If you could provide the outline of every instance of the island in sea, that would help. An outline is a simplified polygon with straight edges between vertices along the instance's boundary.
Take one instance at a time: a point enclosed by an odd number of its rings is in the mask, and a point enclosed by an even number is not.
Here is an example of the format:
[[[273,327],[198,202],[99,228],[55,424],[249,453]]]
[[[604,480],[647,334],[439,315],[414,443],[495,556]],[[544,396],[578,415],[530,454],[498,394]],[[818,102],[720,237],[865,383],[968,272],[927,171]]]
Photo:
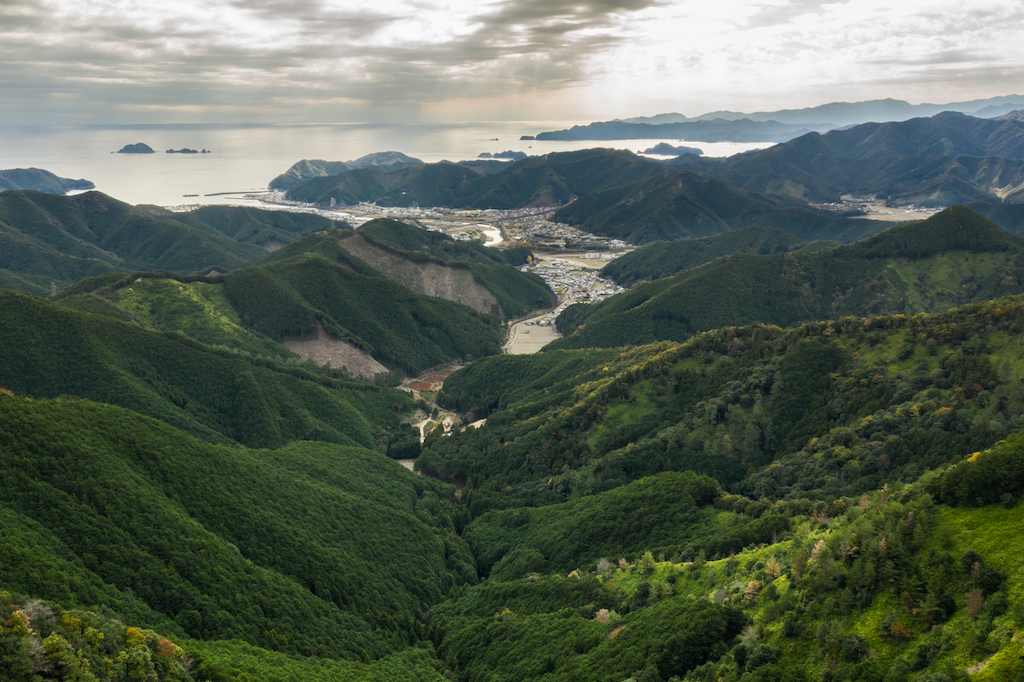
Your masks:
[[[144,143],[137,143],[135,144],[128,144],[121,148],[117,153],[122,154],[151,154],[156,152],[151,147]]]
[[[528,155],[525,152],[508,150],[506,151],[493,154],[486,152],[479,154],[478,158],[487,159],[496,159],[519,160],[527,158]]]
[[[643,154],[647,154],[669,156],[681,156],[685,154],[693,154],[699,156],[703,156],[703,151],[697,148],[682,146],[675,146],[662,142],[641,152]]]

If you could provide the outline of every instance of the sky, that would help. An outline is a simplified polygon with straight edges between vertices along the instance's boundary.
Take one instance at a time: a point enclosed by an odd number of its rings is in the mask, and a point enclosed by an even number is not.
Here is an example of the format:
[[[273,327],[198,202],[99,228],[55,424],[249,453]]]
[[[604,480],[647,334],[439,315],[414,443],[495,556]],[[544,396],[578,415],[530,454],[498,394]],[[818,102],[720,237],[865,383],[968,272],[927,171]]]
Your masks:
[[[0,0],[0,121],[7,124],[269,123],[483,121],[487,120],[588,121],[675,112],[693,116],[715,110],[762,111],[884,98],[941,104],[1024,92],[1024,4],[1019,0],[867,0],[826,3],[803,0],[375,0],[368,2],[313,0]]]

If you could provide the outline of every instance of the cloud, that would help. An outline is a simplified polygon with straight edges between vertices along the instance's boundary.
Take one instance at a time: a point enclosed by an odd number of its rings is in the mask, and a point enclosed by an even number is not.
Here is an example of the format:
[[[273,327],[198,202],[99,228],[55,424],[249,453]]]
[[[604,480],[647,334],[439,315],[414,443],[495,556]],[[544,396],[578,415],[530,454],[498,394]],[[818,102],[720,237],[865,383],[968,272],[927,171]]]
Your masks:
[[[142,5],[123,0],[89,3],[0,0],[2,63],[13,76],[4,79],[13,100],[37,97],[40,89],[75,97],[92,106],[100,106],[100,97],[118,107],[186,99],[213,108],[226,102],[265,97],[270,101],[363,101],[368,106],[403,106],[457,96],[494,97],[511,91],[543,90],[587,81],[587,62],[598,52],[614,48],[625,39],[616,30],[621,16],[657,5],[657,0],[506,1],[488,5],[419,2],[333,3],[326,0],[230,0],[210,5],[184,0]]]
[[[475,101],[487,112],[511,102],[519,115],[598,119],[688,108],[690,114],[746,103],[747,110],[819,104],[844,93],[874,92],[876,97],[937,97],[944,77],[957,88],[945,100],[970,98],[1021,77],[1024,61],[1016,47],[1024,36],[1024,10],[1016,0],[904,0],[851,0],[829,3],[806,0],[641,0],[363,0],[163,0],[158,4],[127,0],[0,0],[0,120],[20,116],[66,120],[159,117],[162,107],[169,121],[182,116],[293,121],[314,117],[341,120],[393,115],[470,116]]]

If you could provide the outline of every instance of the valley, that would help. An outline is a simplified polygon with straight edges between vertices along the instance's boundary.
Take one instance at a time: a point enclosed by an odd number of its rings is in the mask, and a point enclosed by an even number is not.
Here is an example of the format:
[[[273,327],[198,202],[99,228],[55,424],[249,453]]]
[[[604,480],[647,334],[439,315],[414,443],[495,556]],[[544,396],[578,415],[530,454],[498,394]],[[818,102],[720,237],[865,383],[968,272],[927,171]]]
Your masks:
[[[391,151],[342,162],[302,159],[276,179],[278,211],[219,205],[184,211],[127,204],[93,190],[70,197],[18,189],[0,193],[0,676],[20,682],[204,682],[322,680],[712,682],[1012,682],[1024,676],[1024,548],[1018,531],[1024,510],[1024,211],[1009,190],[996,203],[989,189],[1014,187],[1021,150],[1018,123],[943,115],[809,134],[726,160],[689,156],[657,161],[609,148],[562,152],[505,162],[429,163]]]

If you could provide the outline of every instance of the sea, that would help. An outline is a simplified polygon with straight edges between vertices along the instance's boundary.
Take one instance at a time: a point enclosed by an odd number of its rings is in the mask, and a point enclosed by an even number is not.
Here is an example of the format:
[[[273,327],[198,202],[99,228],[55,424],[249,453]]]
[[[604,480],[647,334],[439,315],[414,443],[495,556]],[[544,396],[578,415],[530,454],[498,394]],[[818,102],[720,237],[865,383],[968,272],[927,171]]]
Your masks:
[[[622,149],[638,152],[662,142],[701,148],[706,156],[720,157],[771,146],[771,143],[741,143],[690,141],[669,138],[646,140],[558,141],[521,140],[521,136],[565,129],[586,121],[502,121],[417,124],[413,125],[362,123],[310,124],[251,124],[119,125],[80,127],[0,126],[0,169],[39,167],[65,178],[90,180],[102,192],[127,203],[177,207],[201,204],[255,205],[259,201],[243,195],[263,191],[271,180],[302,159],[349,161],[377,151],[398,151],[427,162],[468,160],[509,150],[535,155],[599,147]],[[142,142],[157,151],[153,154],[116,154],[124,145]],[[207,154],[167,154],[166,149],[208,150]]]

